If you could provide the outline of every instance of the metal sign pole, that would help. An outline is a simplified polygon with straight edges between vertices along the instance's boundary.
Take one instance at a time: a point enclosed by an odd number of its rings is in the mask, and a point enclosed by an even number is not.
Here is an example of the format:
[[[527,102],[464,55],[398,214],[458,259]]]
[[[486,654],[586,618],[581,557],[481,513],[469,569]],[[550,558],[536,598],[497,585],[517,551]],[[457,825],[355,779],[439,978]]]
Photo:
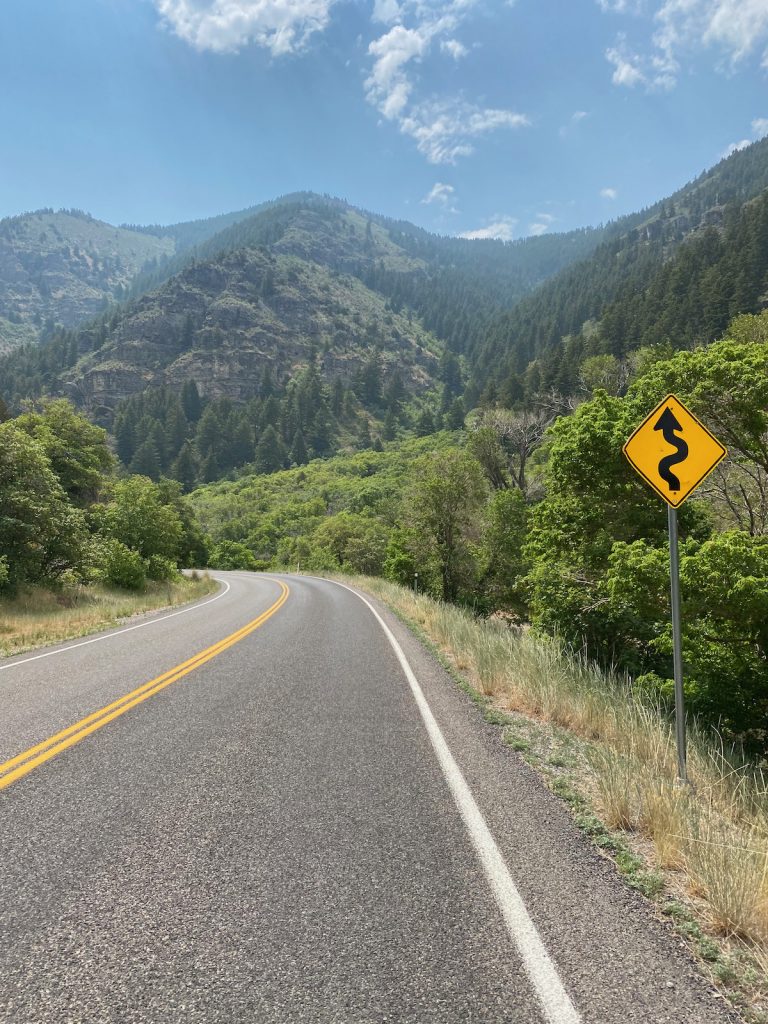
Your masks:
[[[687,783],[686,730],[681,634],[681,617],[677,510],[668,505],[668,520],[670,555],[670,583],[673,641],[677,751],[678,755],[678,775],[681,782]]]

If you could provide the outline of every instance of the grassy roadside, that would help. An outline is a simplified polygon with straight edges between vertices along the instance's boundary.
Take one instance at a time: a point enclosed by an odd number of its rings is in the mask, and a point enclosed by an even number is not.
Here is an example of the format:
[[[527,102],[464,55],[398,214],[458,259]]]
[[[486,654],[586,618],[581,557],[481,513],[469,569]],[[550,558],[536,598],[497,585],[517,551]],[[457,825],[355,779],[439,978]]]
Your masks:
[[[660,712],[623,682],[562,651],[553,641],[511,629],[499,622],[474,619],[469,613],[379,579],[355,578],[351,582],[382,600],[429,645],[490,722],[503,730],[503,740],[541,774],[548,786],[568,803],[576,822],[628,882],[652,901],[658,914],[674,927],[712,980],[751,1024],[768,1023],[768,780],[751,768],[735,766],[713,736],[695,733],[690,737],[689,764],[693,785],[682,789],[676,782],[676,759],[673,730]]]
[[[217,589],[216,582],[206,575],[196,576],[165,582],[150,582],[143,592],[133,592],[100,586],[78,586],[54,592],[40,588],[29,588],[10,599],[0,600],[0,656],[10,656],[41,646],[57,643],[114,627],[122,620],[131,616],[194,601]]]

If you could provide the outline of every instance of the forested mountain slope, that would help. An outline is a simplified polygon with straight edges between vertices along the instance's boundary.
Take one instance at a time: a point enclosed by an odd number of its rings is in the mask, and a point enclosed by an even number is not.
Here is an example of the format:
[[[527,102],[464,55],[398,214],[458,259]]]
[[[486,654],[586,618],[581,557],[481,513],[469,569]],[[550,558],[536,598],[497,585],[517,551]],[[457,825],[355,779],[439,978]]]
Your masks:
[[[137,274],[148,261],[161,259],[174,250],[172,239],[114,227],[79,211],[55,211],[47,209],[0,220],[0,352],[26,341],[35,341],[47,327],[49,332],[55,323],[69,328],[101,312],[108,304],[124,297]]]
[[[509,404],[549,386],[571,394],[580,361],[592,354],[612,354],[620,358],[640,346],[665,344],[677,348],[716,338],[736,313],[757,311],[765,303],[768,266],[768,224],[765,192],[768,187],[768,142],[767,138],[729,157],[669,198],[641,214],[619,221],[590,258],[571,265],[490,325],[481,341],[468,352],[474,372],[470,391],[475,398],[490,381],[501,399]]]

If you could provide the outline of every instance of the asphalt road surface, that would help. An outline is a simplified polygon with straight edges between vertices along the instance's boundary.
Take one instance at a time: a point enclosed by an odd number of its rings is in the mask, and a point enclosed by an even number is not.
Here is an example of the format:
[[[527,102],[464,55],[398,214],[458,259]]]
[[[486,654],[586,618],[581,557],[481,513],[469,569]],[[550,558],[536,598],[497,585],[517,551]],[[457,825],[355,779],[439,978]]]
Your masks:
[[[188,609],[160,614],[109,634],[0,662],[0,1022],[40,1022],[190,1024],[449,1022],[459,1024],[720,1024],[737,1020],[698,974],[678,942],[577,831],[566,810],[508,748],[423,647],[386,610],[333,583],[309,578],[217,572],[223,591]]]

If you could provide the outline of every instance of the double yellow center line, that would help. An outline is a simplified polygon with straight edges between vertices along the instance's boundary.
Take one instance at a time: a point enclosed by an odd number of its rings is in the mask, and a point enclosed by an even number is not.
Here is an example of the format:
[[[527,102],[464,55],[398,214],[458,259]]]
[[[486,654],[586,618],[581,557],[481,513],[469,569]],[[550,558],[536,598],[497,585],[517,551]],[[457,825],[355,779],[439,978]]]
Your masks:
[[[281,589],[281,594],[277,601],[264,612],[239,630],[180,664],[56,734],[8,760],[0,765],[0,791],[33,770],[76,744],[89,735],[217,656],[243,639],[262,625],[282,607],[290,593],[288,586],[281,581],[276,580]]]

